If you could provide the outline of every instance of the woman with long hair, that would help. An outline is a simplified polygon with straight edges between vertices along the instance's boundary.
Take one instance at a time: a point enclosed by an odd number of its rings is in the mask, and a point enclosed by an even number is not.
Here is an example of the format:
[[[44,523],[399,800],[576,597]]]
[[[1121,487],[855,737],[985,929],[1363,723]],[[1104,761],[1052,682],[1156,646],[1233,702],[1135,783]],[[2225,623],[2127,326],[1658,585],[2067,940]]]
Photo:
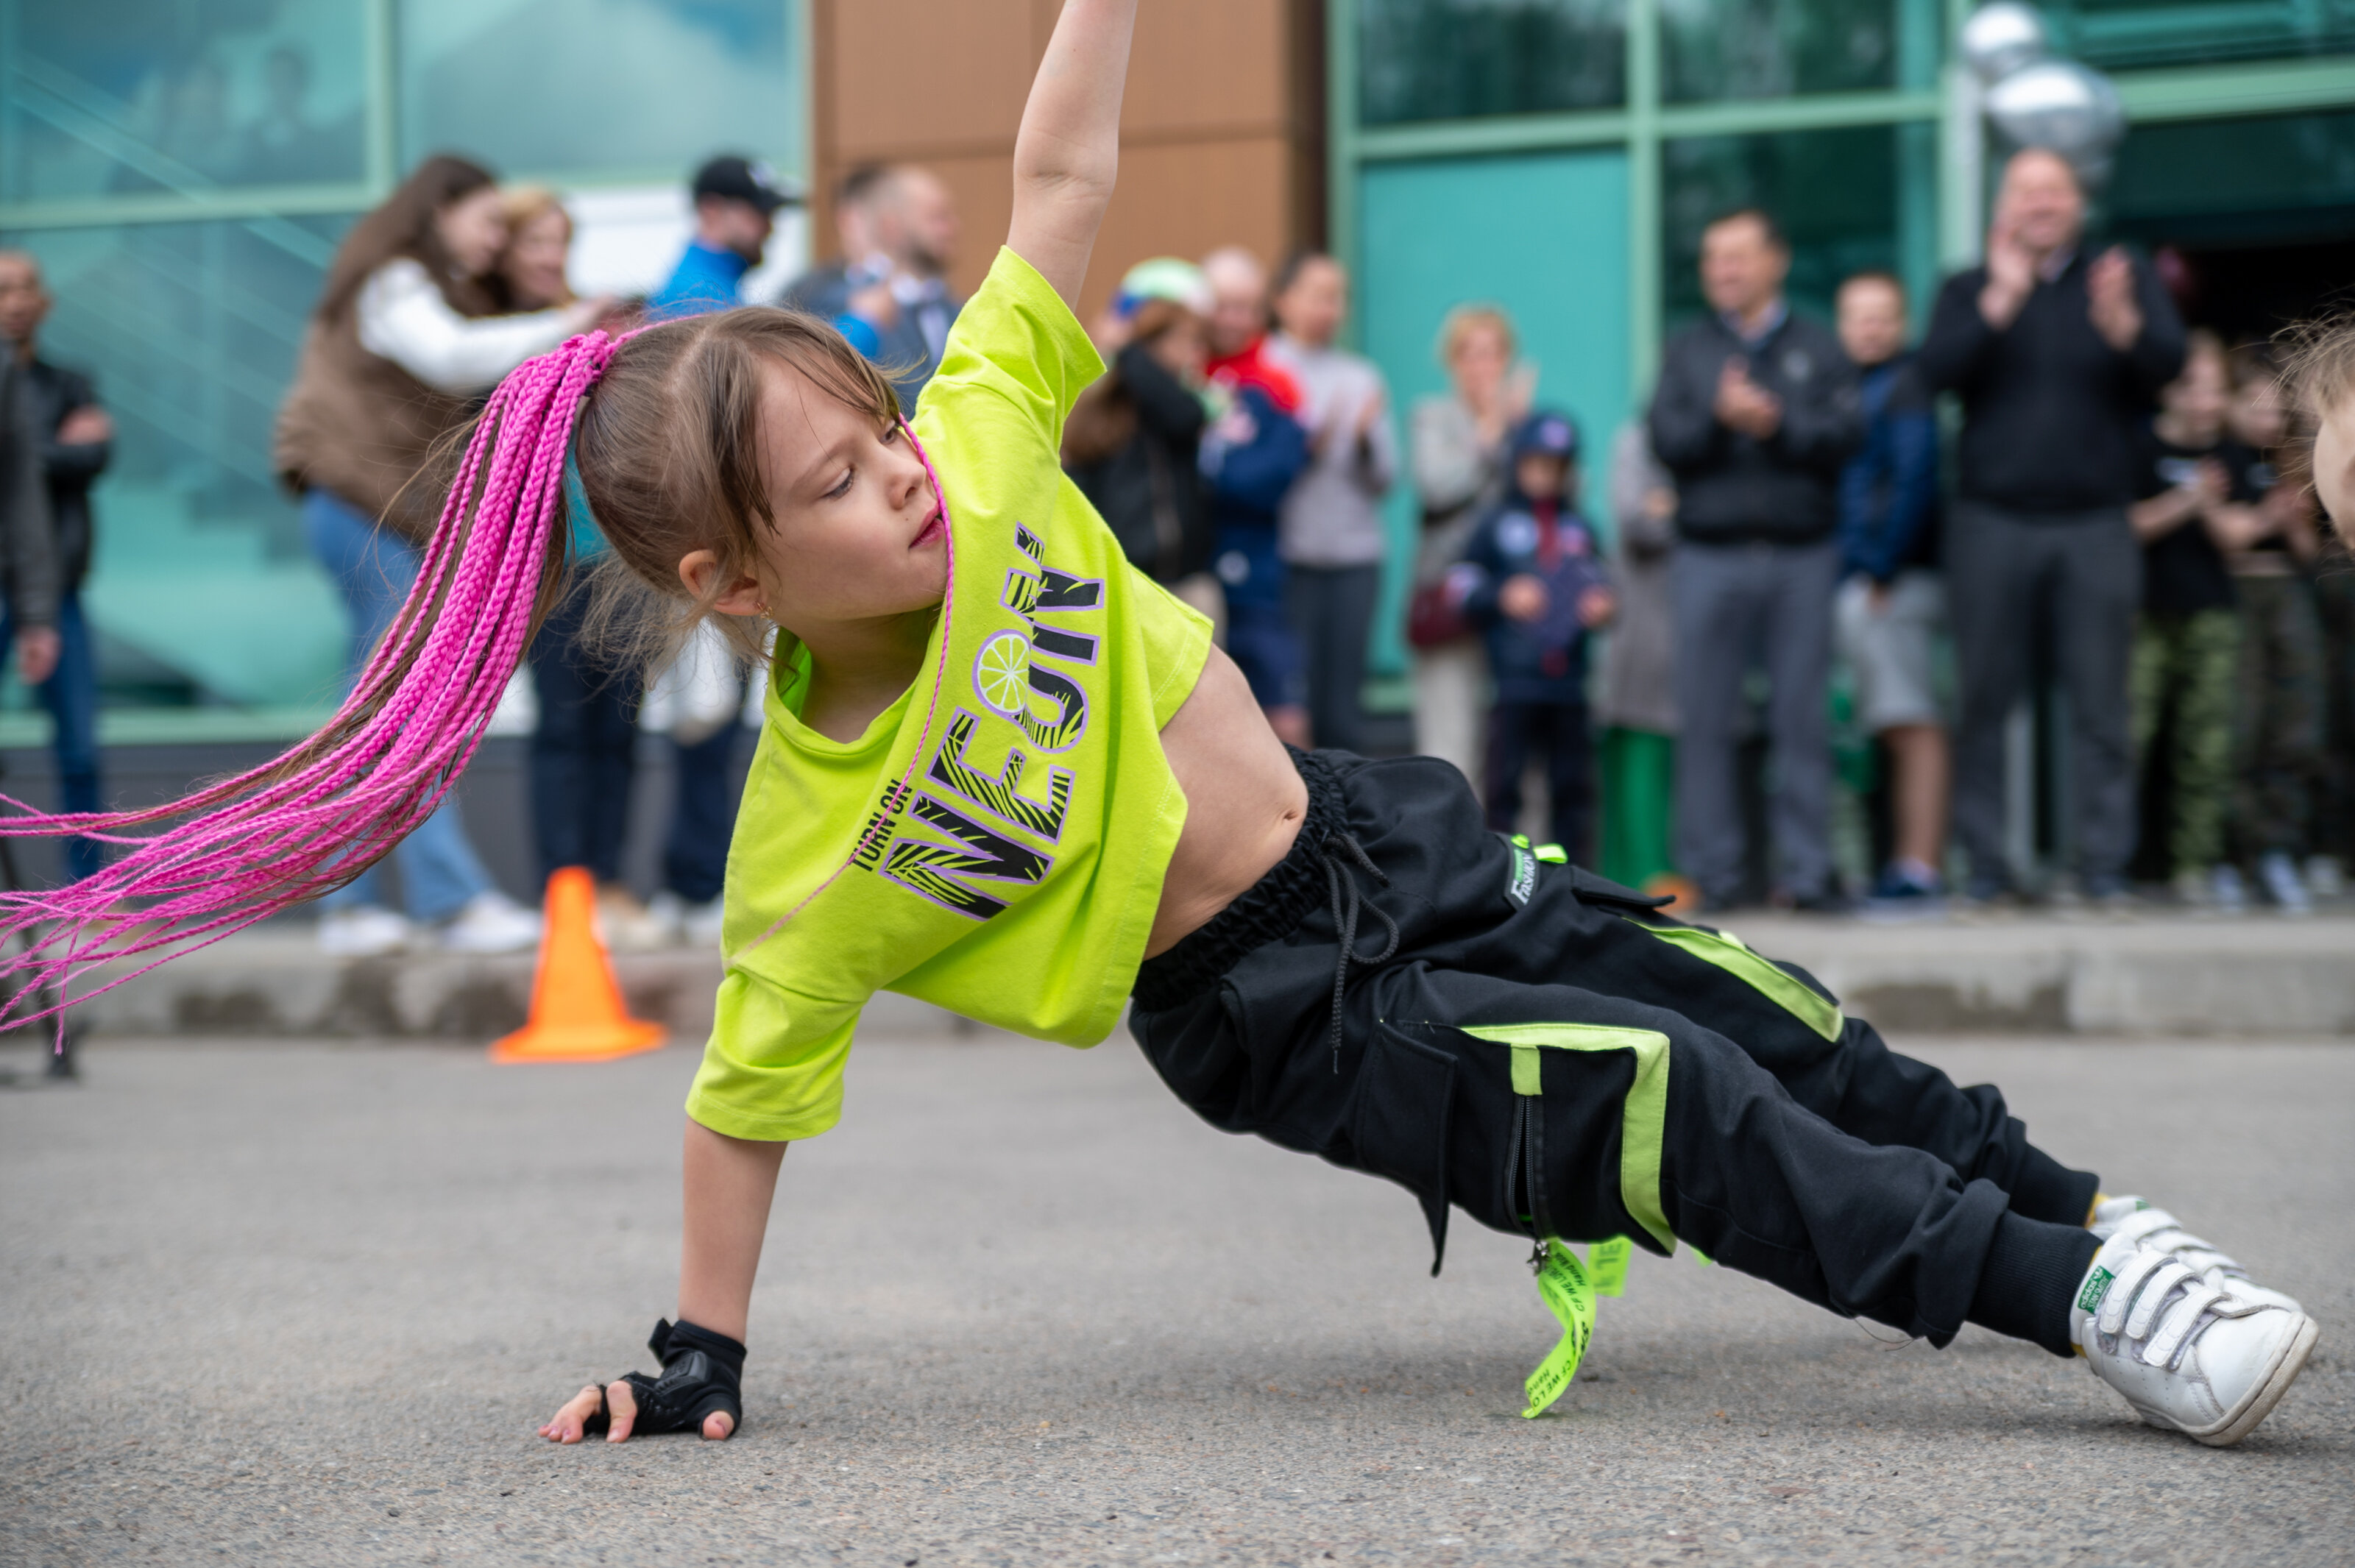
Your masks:
[[[488,170],[446,154],[427,158],[382,205],[359,221],[338,250],[309,325],[293,386],[279,411],[272,459],[284,482],[301,496],[307,539],[343,595],[353,623],[348,684],[408,597],[440,505],[432,456],[444,438],[466,426],[474,401],[517,365],[593,324],[608,308],[602,300],[504,316],[496,272],[509,232],[502,197]],[[395,850],[408,917],[387,909],[372,872],[324,899],[319,942],[329,954],[365,956],[406,946],[420,925],[435,927],[439,945],[459,952],[513,952],[537,942],[538,918],[497,891],[467,840],[454,800],[446,804]]]
[[[1497,304],[1471,304],[1454,307],[1444,320],[1436,350],[1451,381],[1451,391],[1417,400],[1410,414],[1410,468],[1421,509],[1423,529],[1416,560],[1409,632],[1413,648],[1414,713],[1417,751],[1455,763],[1477,786],[1480,777],[1487,668],[1479,640],[1459,618],[1447,580],[1477,519],[1504,495],[1506,453],[1511,433],[1530,406],[1534,379],[1516,365],[1517,336],[1510,317]]]

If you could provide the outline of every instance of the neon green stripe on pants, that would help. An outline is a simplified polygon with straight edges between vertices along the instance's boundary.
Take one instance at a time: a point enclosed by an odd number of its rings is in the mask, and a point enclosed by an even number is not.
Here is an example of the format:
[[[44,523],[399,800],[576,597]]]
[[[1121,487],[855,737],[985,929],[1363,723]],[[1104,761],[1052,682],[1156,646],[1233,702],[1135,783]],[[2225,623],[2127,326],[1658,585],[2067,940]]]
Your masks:
[[[1734,934],[1688,926],[1657,926],[1630,921],[1652,935],[1738,977],[1794,1015],[1828,1042],[1840,1040],[1846,1021],[1838,1005],[1749,948]]]
[[[1460,1026],[1465,1033],[1512,1048],[1513,1087],[1518,1094],[1541,1094],[1540,1049],[1593,1051],[1632,1051],[1636,1060],[1636,1078],[1623,1104],[1621,1175],[1623,1205],[1645,1230],[1673,1253],[1677,1242],[1667,1222],[1659,1191],[1669,1061],[1669,1038],[1656,1031],[1606,1026],[1569,1023],[1529,1023],[1513,1025]]]

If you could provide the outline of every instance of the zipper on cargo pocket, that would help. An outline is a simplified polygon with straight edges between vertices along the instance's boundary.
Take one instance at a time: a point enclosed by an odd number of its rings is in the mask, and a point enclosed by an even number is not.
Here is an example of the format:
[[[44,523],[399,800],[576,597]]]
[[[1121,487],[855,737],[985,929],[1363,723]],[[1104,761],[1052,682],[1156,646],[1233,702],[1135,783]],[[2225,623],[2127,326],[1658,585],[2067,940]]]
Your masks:
[[[1515,1109],[1510,1141],[1508,1200],[1512,1211],[1541,1247],[1554,1233],[1546,1188],[1542,1125],[1543,1112],[1540,1056],[1537,1046],[1511,1045]]]

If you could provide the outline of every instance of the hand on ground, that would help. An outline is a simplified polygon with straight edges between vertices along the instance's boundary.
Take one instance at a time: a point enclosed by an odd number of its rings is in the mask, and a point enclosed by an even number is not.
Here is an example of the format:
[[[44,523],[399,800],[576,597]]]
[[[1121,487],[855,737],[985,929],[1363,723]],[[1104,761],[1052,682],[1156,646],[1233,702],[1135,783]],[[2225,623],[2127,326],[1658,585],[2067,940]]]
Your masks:
[[[568,1445],[582,1441],[586,1424],[600,1409],[601,1392],[598,1384],[591,1383],[558,1411],[555,1416],[538,1429],[540,1436]],[[634,1389],[627,1381],[618,1380],[606,1386],[602,1397],[611,1417],[606,1441],[613,1443],[625,1442],[631,1435],[636,1417]],[[734,1421],[726,1412],[714,1412],[704,1420],[701,1435],[707,1440],[723,1441],[732,1435]]]

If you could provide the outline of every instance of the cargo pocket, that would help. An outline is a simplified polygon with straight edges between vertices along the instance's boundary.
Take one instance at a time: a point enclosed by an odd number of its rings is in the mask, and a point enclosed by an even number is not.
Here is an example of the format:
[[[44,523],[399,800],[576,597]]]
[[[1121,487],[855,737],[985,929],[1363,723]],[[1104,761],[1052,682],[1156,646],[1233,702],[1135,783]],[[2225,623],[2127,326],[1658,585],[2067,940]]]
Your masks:
[[[1456,1069],[1455,1058],[1443,1050],[1412,1040],[1379,1021],[1374,1027],[1358,1083],[1350,1120],[1351,1141],[1359,1168],[1404,1185],[1421,1202],[1433,1243],[1433,1275],[1441,1272],[1448,1221],[1447,1143]]]

